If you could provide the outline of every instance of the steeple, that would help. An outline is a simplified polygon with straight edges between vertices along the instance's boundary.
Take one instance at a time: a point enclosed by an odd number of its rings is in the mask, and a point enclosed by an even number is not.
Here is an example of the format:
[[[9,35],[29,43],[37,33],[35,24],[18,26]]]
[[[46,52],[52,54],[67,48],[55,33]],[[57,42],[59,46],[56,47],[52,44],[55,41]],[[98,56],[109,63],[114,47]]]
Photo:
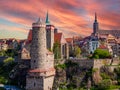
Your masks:
[[[50,23],[49,18],[48,12],[47,10],[46,18],[46,22],[44,23],[49,24]]]
[[[95,11],[95,22],[97,22],[97,15]]]
[[[97,21],[97,15],[95,11],[95,19],[93,25],[93,33],[94,35],[98,34],[99,26],[98,22]]]

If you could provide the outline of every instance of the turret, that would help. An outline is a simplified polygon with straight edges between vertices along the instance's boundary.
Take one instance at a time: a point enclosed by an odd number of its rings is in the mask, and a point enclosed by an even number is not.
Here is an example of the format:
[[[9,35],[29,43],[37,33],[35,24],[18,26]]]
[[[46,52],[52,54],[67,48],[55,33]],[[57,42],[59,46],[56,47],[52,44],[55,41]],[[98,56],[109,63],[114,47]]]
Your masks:
[[[31,50],[30,52],[31,56],[31,69],[34,69],[39,68],[40,69],[45,68],[46,56],[46,36],[45,25],[39,17],[38,21],[32,24],[32,35]]]

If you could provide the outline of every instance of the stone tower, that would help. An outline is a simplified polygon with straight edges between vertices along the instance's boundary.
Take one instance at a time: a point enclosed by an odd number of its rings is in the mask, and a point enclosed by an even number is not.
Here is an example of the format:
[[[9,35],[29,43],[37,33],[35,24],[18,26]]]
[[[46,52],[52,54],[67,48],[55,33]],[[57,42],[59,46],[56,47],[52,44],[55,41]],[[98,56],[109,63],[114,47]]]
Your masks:
[[[98,28],[99,25],[97,21],[97,14],[95,12],[95,20],[93,24],[93,34],[96,35],[98,34],[99,26]]]
[[[32,24],[32,37],[31,48],[30,52],[31,60],[31,67],[26,78],[26,90],[52,90],[52,87],[54,79],[55,72],[54,65],[54,56],[52,52],[48,52],[46,48],[46,36],[45,23],[44,25],[40,19],[37,22]]]
[[[54,38],[54,31],[55,27],[50,23],[48,13],[47,11],[46,20],[46,32],[47,46],[48,51],[49,50],[53,50]]]

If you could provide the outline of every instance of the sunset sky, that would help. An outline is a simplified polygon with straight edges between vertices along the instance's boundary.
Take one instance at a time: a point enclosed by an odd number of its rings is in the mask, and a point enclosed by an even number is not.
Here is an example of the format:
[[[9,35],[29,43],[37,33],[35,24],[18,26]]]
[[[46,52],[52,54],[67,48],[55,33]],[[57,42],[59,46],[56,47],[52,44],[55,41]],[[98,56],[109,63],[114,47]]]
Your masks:
[[[72,36],[76,34],[85,35],[91,35],[89,34],[93,31],[92,30],[94,19],[94,13],[96,12],[98,16],[99,28],[102,29],[116,29],[120,30],[120,0],[0,0],[0,38],[10,38],[16,37],[14,38],[19,38],[24,39],[22,38],[27,38],[28,33],[32,23],[36,21],[37,21],[38,17],[41,17],[45,22],[46,13],[48,9],[49,14],[49,18],[51,23],[56,27],[57,27],[59,31],[64,33],[65,37],[67,37]]]

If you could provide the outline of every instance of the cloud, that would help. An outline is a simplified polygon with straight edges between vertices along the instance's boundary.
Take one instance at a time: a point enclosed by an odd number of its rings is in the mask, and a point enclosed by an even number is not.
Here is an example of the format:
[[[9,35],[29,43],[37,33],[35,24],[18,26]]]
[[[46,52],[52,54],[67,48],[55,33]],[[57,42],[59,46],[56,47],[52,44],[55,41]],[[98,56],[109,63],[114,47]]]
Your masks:
[[[43,18],[45,22],[45,16],[48,9],[50,20],[50,22],[55,25],[58,29],[67,35],[69,34],[76,33],[81,34],[88,35],[92,32],[92,28],[94,20],[94,14],[96,11],[98,15],[99,27],[103,29],[120,29],[120,24],[119,26],[120,21],[120,17],[119,19],[120,14],[120,10],[119,8],[120,4],[120,0],[85,0],[87,1],[83,0],[34,0],[36,1],[30,0],[11,0],[9,3],[8,0],[0,0],[1,5],[0,6],[0,18],[3,18],[9,21],[9,22],[13,22],[17,24],[21,24],[25,26],[24,29],[22,26],[21,28],[16,25],[14,26],[15,28],[13,31],[15,31],[15,29],[19,32],[23,31],[22,33],[31,27],[31,24],[36,21],[36,20],[39,16]],[[9,27],[12,32],[13,27],[12,28],[8,25],[6,25],[0,29],[1,30],[7,27]],[[18,29],[19,28],[21,29]],[[70,32],[72,33],[69,33]]]

